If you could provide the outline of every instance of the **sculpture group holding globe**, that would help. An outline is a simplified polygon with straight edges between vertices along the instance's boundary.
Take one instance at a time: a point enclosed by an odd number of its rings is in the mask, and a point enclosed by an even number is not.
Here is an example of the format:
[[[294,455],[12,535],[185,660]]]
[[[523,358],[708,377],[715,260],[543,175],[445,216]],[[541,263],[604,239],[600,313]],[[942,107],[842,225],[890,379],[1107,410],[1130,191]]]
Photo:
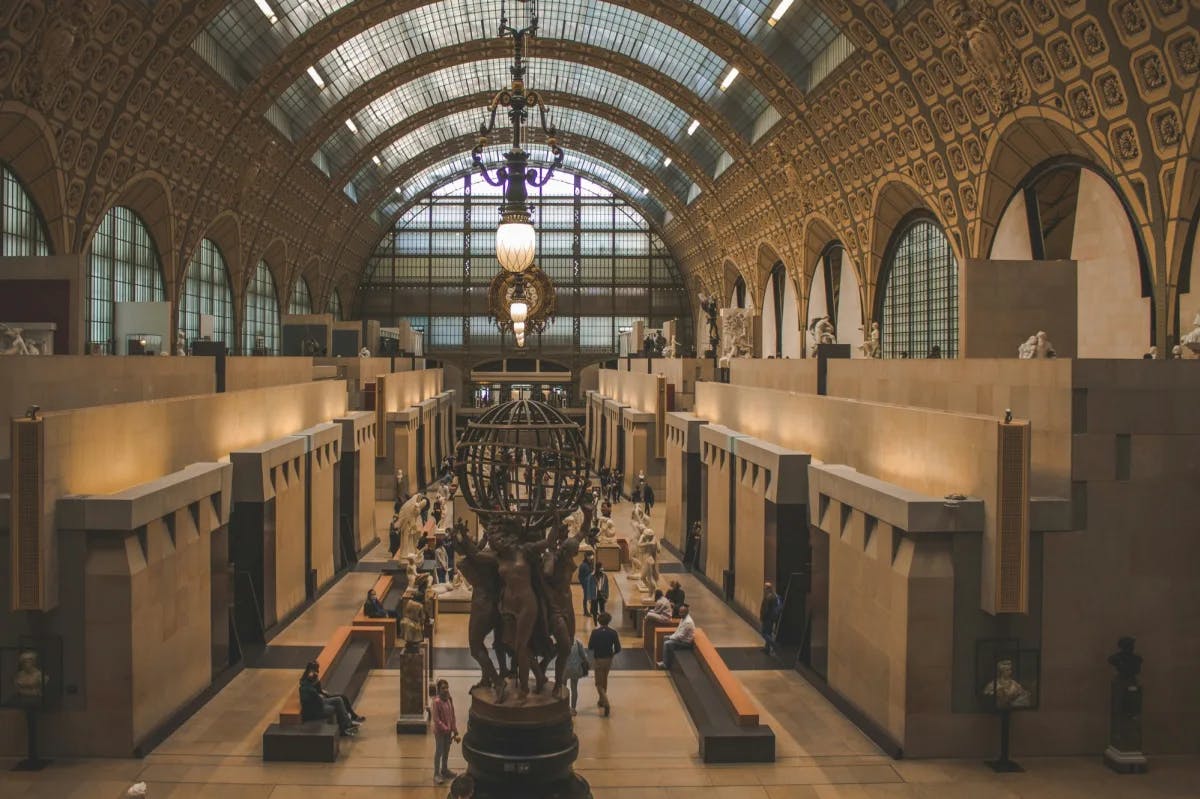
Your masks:
[[[452,533],[459,567],[472,588],[468,641],[472,657],[481,666],[482,678],[475,688],[492,688],[496,704],[523,704],[531,697],[530,675],[534,678],[531,695],[542,695],[549,680],[547,674],[551,660],[556,665],[551,697],[560,699],[564,688],[561,677],[576,632],[571,589],[576,557],[594,511],[588,486],[588,463],[582,435],[578,425],[542,403],[520,400],[496,407],[469,425],[456,450],[457,476],[466,502],[478,515],[485,532],[477,542],[465,522],[457,522]],[[565,518],[582,507],[584,523],[568,527]],[[485,645],[490,633],[495,662]]]

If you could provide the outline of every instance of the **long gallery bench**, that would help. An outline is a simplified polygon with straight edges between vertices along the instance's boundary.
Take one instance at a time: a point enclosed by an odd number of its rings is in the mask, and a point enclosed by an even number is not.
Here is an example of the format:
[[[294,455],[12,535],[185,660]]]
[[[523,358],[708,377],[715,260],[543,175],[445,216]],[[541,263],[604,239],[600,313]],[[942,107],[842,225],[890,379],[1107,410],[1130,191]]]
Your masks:
[[[345,695],[353,702],[357,697],[370,669],[383,667],[385,655],[385,633],[381,627],[339,627],[315,660],[319,663],[323,689],[328,693]],[[270,725],[263,734],[263,760],[268,761],[308,761],[335,762],[338,754],[340,738],[335,720],[304,721],[301,717],[298,686],[293,688],[280,713],[278,722]]]
[[[726,664],[703,630],[696,629],[693,649],[675,651],[670,673],[698,732],[701,759],[706,763],[775,762],[775,735],[769,727],[760,723],[758,709],[740,682]],[[655,660],[661,660],[662,642],[674,631],[674,627],[657,627],[652,631]]]
[[[361,608],[352,620],[352,627],[377,628],[384,632],[384,642],[385,656],[393,650],[396,643],[398,628],[398,620],[389,617],[379,618],[368,617]],[[394,575],[388,573],[383,573],[373,586],[381,603],[386,610],[393,611],[399,616],[402,611],[404,589],[393,590],[395,583]]]

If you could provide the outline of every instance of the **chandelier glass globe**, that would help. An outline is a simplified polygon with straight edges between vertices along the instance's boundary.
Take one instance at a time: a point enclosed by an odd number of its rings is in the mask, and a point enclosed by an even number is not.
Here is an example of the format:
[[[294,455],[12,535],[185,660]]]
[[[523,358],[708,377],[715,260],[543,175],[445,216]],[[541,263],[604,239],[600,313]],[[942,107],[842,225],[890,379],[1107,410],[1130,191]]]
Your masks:
[[[527,219],[523,221],[506,219],[497,227],[496,238],[496,256],[502,267],[509,272],[518,273],[522,272],[532,264],[536,253],[536,234],[533,226]]]
[[[510,317],[514,324],[523,324],[527,321],[529,308],[527,302],[519,300],[515,300],[509,305]]]

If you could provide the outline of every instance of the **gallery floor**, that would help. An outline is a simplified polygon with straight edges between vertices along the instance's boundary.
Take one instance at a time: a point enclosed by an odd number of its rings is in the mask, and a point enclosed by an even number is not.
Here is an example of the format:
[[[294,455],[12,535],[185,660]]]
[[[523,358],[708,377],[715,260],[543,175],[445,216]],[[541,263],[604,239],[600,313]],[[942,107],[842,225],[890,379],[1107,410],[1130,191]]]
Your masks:
[[[800,676],[787,668],[771,668],[753,653],[759,642],[756,632],[688,574],[680,578],[698,623],[719,648],[735,650],[739,677],[764,711],[762,717],[777,735],[777,763],[766,765],[705,766],[698,759],[695,732],[671,681],[633,651],[612,675],[610,691],[615,710],[609,719],[598,714],[590,684],[583,691],[576,727],[582,750],[576,769],[590,781],[596,799],[704,796],[723,799],[951,799],[1000,799],[1004,797],[1113,799],[1200,796],[1200,758],[1153,758],[1149,775],[1120,777],[1106,770],[1099,758],[1020,758],[1026,773],[996,776],[982,763],[970,761],[896,761],[886,756]],[[41,774],[11,773],[11,762],[0,761],[0,795],[6,799],[119,799],[133,782],[147,781],[150,799],[377,799],[382,796],[440,799],[447,793],[431,781],[432,737],[396,736],[393,724],[399,701],[398,670],[376,670],[368,678],[356,708],[369,719],[358,737],[345,743],[337,764],[270,764],[261,762],[261,734],[295,686],[300,667],[355,610],[378,574],[364,570],[349,573],[276,638],[256,668],[247,668],[144,760],[57,761]],[[468,686],[476,679],[465,658],[466,615],[441,615],[436,635],[438,674],[449,679],[458,702],[459,722],[465,731]],[[629,504],[617,505],[618,528],[627,527]],[[377,517],[386,527],[390,506],[380,503]],[[620,629],[631,650],[637,647],[630,627]],[[450,768],[460,771],[464,765],[455,748]],[[366,560],[381,560],[387,553],[378,546]],[[586,636],[592,622],[579,618],[579,630]],[[661,527],[662,506],[654,510],[654,527]],[[609,609],[620,618],[619,600]]]

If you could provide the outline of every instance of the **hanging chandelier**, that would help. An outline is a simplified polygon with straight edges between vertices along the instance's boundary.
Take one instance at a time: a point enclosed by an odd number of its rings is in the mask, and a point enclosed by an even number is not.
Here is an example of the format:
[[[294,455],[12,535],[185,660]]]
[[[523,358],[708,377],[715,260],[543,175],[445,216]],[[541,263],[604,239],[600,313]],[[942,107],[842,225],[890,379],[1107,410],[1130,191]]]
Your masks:
[[[514,0],[526,9],[527,25],[519,28],[509,23],[505,0],[501,1],[499,36],[513,39],[513,62],[510,68],[511,86],[497,93],[488,105],[488,120],[480,126],[477,143],[472,152],[472,161],[488,184],[503,189],[503,200],[499,209],[500,221],[495,237],[497,258],[503,270],[494,280],[489,296],[490,310],[502,332],[513,331],[518,347],[524,347],[527,333],[544,331],[554,313],[553,285],[547,276],[533,265],[537,247],[536,232],[532,223],[527,187],[541,188],[549,181],[563,161],[564,153],[557,143],[556,129],[548,120],[548,111],[537,92],[525,88],[525,59],[528,41],[537,37],[538,20],[536,0]],[[504,164],[490,171],[484,161],[484,149],[495,128],[500,106],[506,107],[512,130],[511,148],[504,154]],[[552,154],[551,162],[541,167],[530,167],[523,134],[532,107],[538,110],[538,123]],[[541,302],[530,302],[530,292],[538,293]]]

